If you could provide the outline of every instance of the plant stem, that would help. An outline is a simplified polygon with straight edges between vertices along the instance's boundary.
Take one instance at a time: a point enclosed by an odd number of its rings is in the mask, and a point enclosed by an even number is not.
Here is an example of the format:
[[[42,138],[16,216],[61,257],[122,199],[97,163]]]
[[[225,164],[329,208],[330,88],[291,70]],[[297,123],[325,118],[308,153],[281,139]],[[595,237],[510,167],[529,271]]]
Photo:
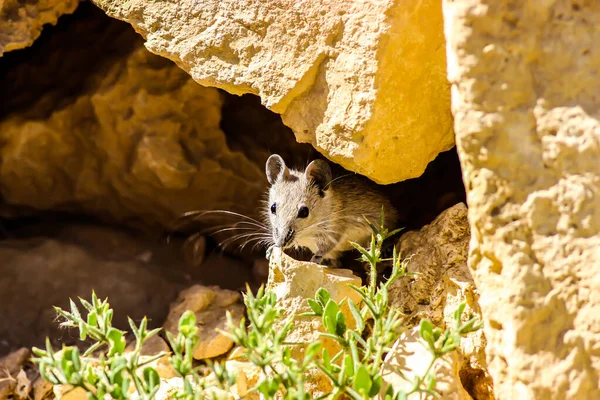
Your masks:
[[[423,382],[424,378],[428,376],[429,372],[438,358],[440,358],[436,355],[432,354],[432,358],[427,368],[423,374],[419,376],[418,376],[416,384],[413,387],[410,392],[407,393],[407,396],[421,390],[421,386]]]

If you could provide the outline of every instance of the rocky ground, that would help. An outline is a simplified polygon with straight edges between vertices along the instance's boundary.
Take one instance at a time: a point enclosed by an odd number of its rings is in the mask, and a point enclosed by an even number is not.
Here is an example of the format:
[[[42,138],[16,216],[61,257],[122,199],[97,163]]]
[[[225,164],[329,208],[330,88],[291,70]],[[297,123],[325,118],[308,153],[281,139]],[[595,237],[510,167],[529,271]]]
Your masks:
[[[245,282],[253,282],[252,263],[213,251],[197,265],[186,264],[180,241],[166,243],[165,237],[144,235],[138,232],[90,223],[66,223],[52,225],[46,219],[9,232],[8,237],[0,242],[0,356],[23,346],[42,345],[46,336],[51,337],[55,345],[72,344],[77,340],[70,332],[57,327],[52,306],[67,307],[69,298],[90,298],[93,289],[100,297],[107,297],[116,310],[115,321],[117,327],[127,328],[127,315],[137,320],[147,315],[152,326],[160,326],[166,318],[170,303],[174,301],[181,290],[196,283],[236,290],[244,288]]]

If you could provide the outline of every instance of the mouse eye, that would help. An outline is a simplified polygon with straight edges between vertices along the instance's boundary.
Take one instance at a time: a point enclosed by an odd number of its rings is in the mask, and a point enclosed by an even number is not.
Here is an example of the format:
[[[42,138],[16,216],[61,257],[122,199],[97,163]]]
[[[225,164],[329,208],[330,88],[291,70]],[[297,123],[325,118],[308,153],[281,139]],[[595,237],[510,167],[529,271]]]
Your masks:
[[[273,203],[270,208],[272,214],[276,214],[276,203]]]
[[[308,207],[304,206],[301,206],[298,212],[298,218],[305,218],[309,215],[309,211]]]

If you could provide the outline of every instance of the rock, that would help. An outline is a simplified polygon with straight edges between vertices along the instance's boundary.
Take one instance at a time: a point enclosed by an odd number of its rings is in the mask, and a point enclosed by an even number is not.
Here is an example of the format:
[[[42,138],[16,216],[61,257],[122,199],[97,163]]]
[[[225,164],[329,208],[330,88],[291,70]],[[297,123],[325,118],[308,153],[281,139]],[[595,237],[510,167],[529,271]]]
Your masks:
[[[26,372],[24,370],[20,370],[16,377],[16,383],[14,393],[14,398],[17,400],[27,400],[31,399],[29,395],[32,389],[32,383],[27,376]]]
[[[362,301],[359,295],[348,286],[352,284],[358,286],[362,285],[361,279],[353,274],[351,270],[324,267],[314,263],[297,261],[283,253],[278,248],[274,248],[271,255],[269,275],[267,289],[273,290],[277,297],[278,305],[286,310],[286,316],[303,314],[312,311],[306,302],[306,298],[314,298],[316,292],[321,288],[328,290],[332,300],[339,302],[343,299],[351,299],[360,307]],[[339,349],[338,344],[330,339],[320,337],[320,334],[325,332],[320,319],[316,317],[296,317],[294,321],[294,327],[291,331],[288,338],[291,343],[312,343],[319,340],[323,343],[323,348],[327,349],[330,354],[336,354]],[[355,327],[353,318],[346,301],[340,309],[345,314],[347,326],[351,329]],[[298,357],[306,346],[293,346],[292,351],[293,356]]]
[[[400,239],[398,245],[400,254],[410,259],[406,270],[419,274],[414,277],[399,279],[389,287],[390,307],[399,309],[404,313],[411,316],[408,322],[417,325],[422,318],[428,319],[435,325],[444,329],[453,322],[452,314],[461,302],[466,301],[465,315],[472,314],[481,320],[481,313],[478,302],[479,294],[467,265],[470,232],[467,216],[467,208],[462,202],[443,212],[430,224],[417,231],[406,232]],[[491,380],[488,374],[484,350],[486,343],[482,330],[470,334],[462,340],[457,356],[453,356],[451,374],[445,376],[447,392],[442,392],[444,398],[464,398],[464,391],[469,390],[472,397],[480,399],[490,398]],[[410,343],[416,339],[409,331],[396,345],[404,352],[413,352],[417,348],[417,354],[421,354],[420,343]],[[420,371],[421,362],[413,366],[412,361],[416,358],[412,357],[405,362],[414,372]]]
[[[56,400],[86,400],[88,399],[86,391],[79,387],[75,388],[67,385],[55,385],[53,388],[53,392]]]
[[[252,214],[257,207],[267,183],[263,171],[268,152],[268,141],[258,134],[263,162],[257,164],[240,151],[230,150],[229,143],[236,143],[235,136],[226,137],[220,127],[223,96],[217,89],[201,87],[172,62],[149,53],[129,25],[109,18],[91,4],[82,4],[75,14],[61,25],[61,29],[44,37],[32,48],[3,57],[0,61],[3,73],[0,77],[4,100],[0,122],[0,191],[5,216],[15,215],[14,207],[38,210],[58,210],[98,216],[107,220],[146,226],[170,226],[175,218],[186,211],[222,209]],[[205,221],[206,226],[222,223],[219,217]]]
[[[54,385],[53,385],[45,380],[40,376],[33,382],[33,400],[42,400],[46,399],[50,397],[50,393],[53,393]]]
[[[146,46],[151,52],[172,59],[201,85],[221,88],[233,94],[253,93],[260,96],[265,107],[282,115],[285,123],[292,128],[299,142],[309,142],[329,159],[381,183],[391,183],[419,176],[438,153],[453,147],[452,120],[449,110],[449,89],[445,74],[445,55],[441,6],[438,0],[398,2],[391,0],[381,1],[283,2],[196,0],[146,2],[142,0],[94,0],[110,16],[129,22],[146,40]]]
[[[39,36],[45,24],[56,24],[59,17],[64,14],[69,14],[74,11],[79,3],[79,0],[37,0],[24,2],[17,0],[5,0],[0,3],[0,57],[6,52],[21,49],[30,46]]]
[[[1,358],[0,359],[0,371],[9,373],[11,375],[16,375],[22,368],[23,364],[27,361],[31,354],[29,348],[21,348]]]
[[[164,356],[146,365],[153,367],[157,372],[161,379],[169,379],[178,375],[170,363],[171,350],[167,343],[160,336],[154,335],[145,341],[143,345],[140,353],[142,361],[162,353],[166,354]],[[133,351],[135,347],[135,340],[126,347],[126,352]]]
[[[1,358],[0,359],[0,399],[12,398],[12,396],[16,396],[17,399],[24,398],[24,396],[17,397],[23,394],[23,385],[27,379],[26,374],[24,376],[23,365],[30,356],[30,352],[28,348],[21,348]]]
[[[448,43],[448,73],[452,88],[452,107],[455,118],[456,140],[466,186],[471,232],[469,263],[478,288],[487,342],[487,359],[496,397],[502,399],[600,399],[600,293],[600,124],[599,120],[600,62],[600,3],[587,1],[503,2],[492,0],[444,1],[445,30]]]
[[[420,340],[419,327],[414,327],[403,333],[393,346],[391,351],[387,354],[382,369],[382,376],[385,383],[382,389],[382,394],[390,384],[396,391],[403,390],[407,392],[411,390],[416,376],[424,376],[432,357],[431,353],[423,345]],[[442,399],[449,400],[473,400],[471,396],[461,384],[460,370],[462,361],[457,353],[452,353],[435,363],[431,371],[436,376],[436,391],[440,394]],[[413,397],[425,400],[429,397],[422,394]],[[487,397],[474,397],[481,400]],[[397,373],[398,368],[403,375]]]
[[[218,388],[216,380],[212,373],[205,377],[205,381],[207,385],[206,389],[202,392],[207,398],[212,398],[215,394],[217,399],[232,400],[239,398],[243,398],[247,400],[258,400],[260,397],[257,392],[252,392],[248,393],[248,390],[255,386],[258,381],[262,376],[262,372],[260,368],[248,362],[241,362],[233,360],[229,360],[224,363],[225,367],[231,375],[235,374],[237,380],[235,384],[227,391]],[[161,380],[161,384],[155,398],[158,400],[166,400],[173,399],[178,391],[183,390],[183,380],[179,377]]]
[[[234,375],[238,377],[235,385],[232,389],[230,394],[239,396],[249,400],[261,398],[259,394],[255,392],[248,393],[248,391],[257,385],[263,374],[259,367],[249,362],[243,362],[232,360],[225,361],[225,366],[230,375]]]
[[[191,311],[195,313],[199,330],[200,341],[194,351],[194,358],[198,360],[215,357],[223,354],[230,350],[234,343],[231,339],[216,330],[227,330],[227,324],[226,311],[230,313],[234,321],[237,325],[243,316],[245,309],[241,301],[241,295],[237,292],[221,289],[215,286],[209,287],[195,285],[181,292],[176,302],[171,308],[168,318],[164,325],[164,330],[172,332],[175,336],[177,332],[179,319],[185,311]]]
[[[48,335],[56,347],[75,344],[79,336],[73,332],[59,328],[53,306],[68,307],[69,298],[75,299],[79,296],[89,300],[93,289],[101,298],[108,297],[111,305],[115,310],[114,325],[120,328],[129,330],[126,318],[130,316],[137,321],[147,314],[151,327],[156,327],[167,315],[169,301],[175,298],[182,283],[168,281],[165,271],[165,265],[129,260],[107,260],[82,247],[64,241],[45,238],[24,240],[5,240],[0,243],[0,325],[0,336],[8,342],[0,348],[0,354],[17,346],[33,346],[44,347],[44,340]]]
[[[59,328],[53,306],[68,307],[68,299],[80,296],[89,300],[93,288],[100,297],[107,297],[115,312],[114,325],[128,331],[127,315],[138,321],[144,316],[148,316],[150,328],[161,327],[167,316],[170,303],[176,299],[179,292],[196,282],[234,290],[243,289],[244,283],[252,279],[250,263],[215,253],[210,253],[199,268],[185,264],[181,250],[181,240],[175,240],[170,244],[137,231],[94,224],[68,223],[50,218],[10,232],[14,239],[0,241],[0,356],[22,346],[44,347],[45,336],[49,336],[56,346],[76,344],[79,335]]]

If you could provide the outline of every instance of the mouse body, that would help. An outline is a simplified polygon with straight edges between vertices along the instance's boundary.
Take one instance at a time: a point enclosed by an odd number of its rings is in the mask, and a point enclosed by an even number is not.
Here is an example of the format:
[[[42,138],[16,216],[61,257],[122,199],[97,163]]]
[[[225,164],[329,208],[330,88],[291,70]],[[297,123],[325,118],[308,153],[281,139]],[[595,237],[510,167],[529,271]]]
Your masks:
[[[385,214],[385,227],[392,228],[396,225],[397,213],[386,196],[381,193],[373,182],[359,174],[345,175],[333,180],[331,169],[328,163],[322,160],[313,160],[304,171],[289,169],[280,155],[274,154],[269,157],[266,164],[266,174],[270,185],[267,206],[265,212],[271,232],[274,246],[284,249],[289,248],[308,248],[313,254],[311,262],[334,267],[339,267],[339,258],[342,252],[353,249],[349,242],[353,241],[367,247],[373,231],[366,220],[378,226],[382,206]]]

